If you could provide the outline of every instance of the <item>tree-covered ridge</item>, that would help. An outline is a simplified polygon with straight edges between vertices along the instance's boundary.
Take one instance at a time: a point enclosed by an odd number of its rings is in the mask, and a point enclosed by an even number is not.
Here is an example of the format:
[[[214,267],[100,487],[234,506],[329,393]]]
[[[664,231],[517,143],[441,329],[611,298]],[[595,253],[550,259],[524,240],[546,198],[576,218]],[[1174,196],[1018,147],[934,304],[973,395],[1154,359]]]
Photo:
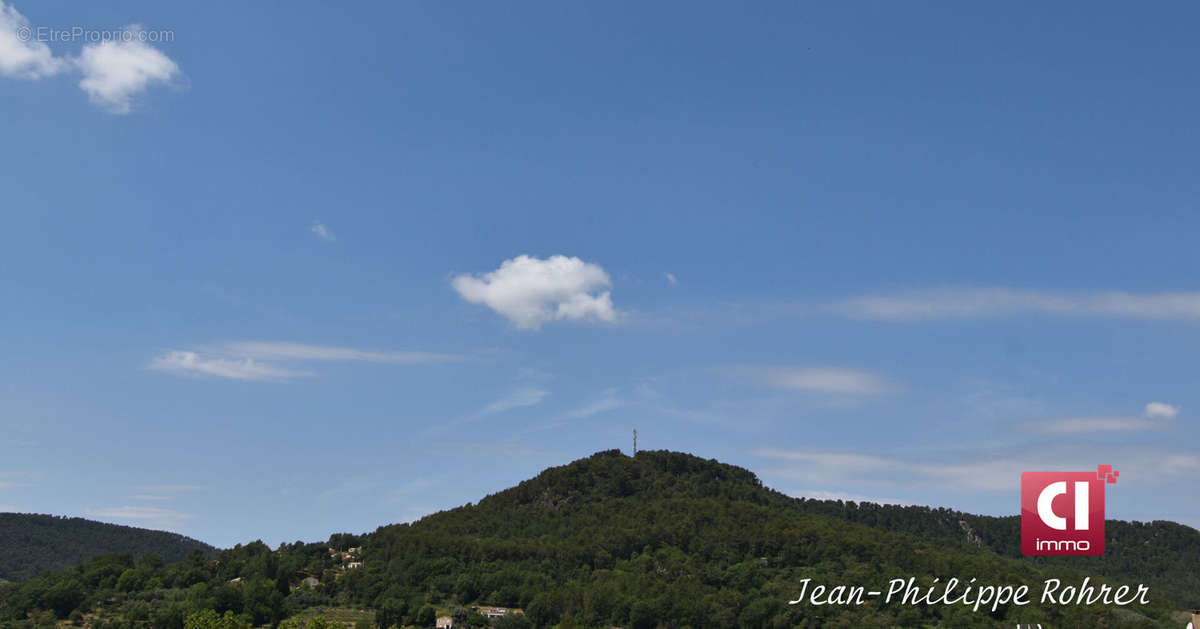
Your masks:
[[[254,626],[298,626],[320,609],[369,610],[376,626],[432,626],[436,614],[453,614],[459,626],[676,628],[853,627],[1011,627],[1018,621],[1057,627],[1175,627],[1171,614],[1182,607],[1154,588],[1151,606],[1122,608],[1029,605],[976,612],[961,606],[883,606],[876,600],[860,607],[789,605],[804,578],[831,585],[850,584],[885,590],[889,579],[912,576],[924,583],[955,576],[998,585],[1028,584],[1037,593],[1046,577],[1077,584],[1085,574],[1077,565],[1008,557],[989,548],[986,540],[1010,522],[1000,517],[962,523],[955,512],[796,500],[764,487],[748,470],[673,452],[640,452],[635,459],[610,450],[554,469],[476,503],[436,514],[409,525],[390,525],[363,536],[339,534],[320,544],[285,544],[274,550],[259,542],[229,549],[210,559],[198,552],[173,565],[124,555],[103,557],[76,568],[0,589],[0,626],[32,627],[74,617],[74,626],[184,629],[187,618],[229,617]],[[490,622],[470,609],[474,604],[522,609],[525,613]],[[1126,578],[1098,571],[1112,582],[1147,582],[1162,575],[1152,570]],[[1181,526],[1181,550],[1194,556],[1200,549]],[[1150,549],[1141,566],[1160,566]]]
[[[46,570],[60,570],[77,565],[99,555],[112,553],[155,554],[167,561],[179,561],[195,549],[207,552],[215,551],[212,547],[199,541],[174,533],[104,523],[83,519],[34,514],[0,513],[0,580],[19,581],[33,577]]]

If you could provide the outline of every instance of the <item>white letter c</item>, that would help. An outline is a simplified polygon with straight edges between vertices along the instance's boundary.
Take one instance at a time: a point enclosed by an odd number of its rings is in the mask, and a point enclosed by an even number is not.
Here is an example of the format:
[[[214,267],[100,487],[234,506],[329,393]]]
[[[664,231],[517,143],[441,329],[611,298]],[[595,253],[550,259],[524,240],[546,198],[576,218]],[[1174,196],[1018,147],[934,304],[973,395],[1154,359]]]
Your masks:
[[[1067,492],[1066,481],[1059,481],[1050,484],[1043,489],[1039,495],[1037,502],[1037,511],[1040,518],[1046,525],[1055,530],[1066,530],[1067,526],[1066,519],[1055,514],[1052,509],[1052,503],[1054,498]]]

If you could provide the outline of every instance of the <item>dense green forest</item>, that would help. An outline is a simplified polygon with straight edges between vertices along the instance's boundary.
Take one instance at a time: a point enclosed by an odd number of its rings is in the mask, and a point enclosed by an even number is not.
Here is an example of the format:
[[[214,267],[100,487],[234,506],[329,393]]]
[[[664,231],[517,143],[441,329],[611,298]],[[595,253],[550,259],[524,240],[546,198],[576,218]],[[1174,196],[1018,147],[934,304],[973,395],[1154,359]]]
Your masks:
[[[1110,555],[1099,561],[1031,560],[1014,555],[1015,523],[1012,518],[982,518],[945,510],[794,499],[765,487],[750,471],[676,452],[640,452],[635,459],[611,450],[555,469],[479,501],[408,524],[386,526],[366,535],[337,534],[326,542],[285,544],[274,550],[257,541],[210,557],[199,551],[178,562],[120,554],[98,558],[75,568],[0,587],[0,627],[41,627],[66,618],[75,626],[112,627],[322,626],[312,610],[348,607],[371,614],[358,625],[432,627],[436,614],[453,614],[461,626],[485,626],[490,622],[471,610],[473,603],[523,609],[493,623],[502,627],[748,628],[781,627],[1009,627],[1018,622],[1057,627],[1179,627],[1175,614],[1196,599],[1195,578],[1184,566],[1200,559],[1200,532],[1170,524],[1110,524]],[[977,611],[961,605],[882,606],[877,600],[860,606],[789,605],[806,577],[816,583],[861,585],[886,590],[888,580],[911,575],[923,583],[956,575],[998,585],[1029,584],[1035,604]],[[1078,583],[1085,573],[1115,583],[1144,583],[1151,586],[1151,605],[1120,608],[1038,605],[1036,598],[1046,577]]]
[[[77,565],[99,555],[111,553],[129,553],[135,555],[152,552],[167,561],[178,561],[194,550],[209,552],[216,550],[202,542],[173,533],[97,522],[80,518],[71,518],[32,514],[0,513],[0,580],[19,581],[33,577],[47,570],[60,570]]]

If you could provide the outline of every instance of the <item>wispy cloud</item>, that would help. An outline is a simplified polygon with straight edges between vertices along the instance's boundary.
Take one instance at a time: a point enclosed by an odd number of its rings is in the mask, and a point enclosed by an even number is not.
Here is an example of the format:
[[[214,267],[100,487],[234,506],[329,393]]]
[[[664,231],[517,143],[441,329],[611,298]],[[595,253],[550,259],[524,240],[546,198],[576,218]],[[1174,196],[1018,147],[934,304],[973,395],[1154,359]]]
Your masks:
[[[580,419],[607,412],[624,406],[627,403],[619,397],[616,389],[607,389],[599,399],[586,403],[563,414],[564,418],[575,419]]]
[[[42,473],[32,472],[0,472],[0,489],[22,487],[27,487],[31,485],[31,481],[37,480],[43,477]]]
[[[617,321],[618,313],[613,305],[609,288],[612,282],[602,267],[576,258],[558,255],[545,259],[523,255],[502,262],[498,269],[476,276],[463,273],[453,278],[451,286],[468,303],[485,305],[506,318],[519,329],[534,330],[551,321],[595,321],[612,323]]]
[[[285,366],[290,362],[357,362],[399,364],[418,364],[439,363],[461,360],[461,356],[423,352],[370,350],[345,347],[269,341],[237,341],[202,350],[170,350],[153,359],[149,365],[149,369],[177,375],[204,376],[249,381],[268,381],[283,382],[315,375],[312,371]]]
[[[313,224],[310,228],[311,232],[323,240],[330,242],[336,241],[336,238],[331,230],[324,224],[318,221]]]
[[[77,58],[56,57],[47,45],[35,36],[40,32],[13,7],[0,0],[0,76],[28,80],[37,80],[68,73],[80,73],[79,85],[91,102],[114,114],[128,114],[133,110],[136,97],[154,84],[170,84],[182,74],[178,64],[158,49],[145,42],[149,40],[141,26],[135,24],[125,27],[120,37],[84,45]]]
[[[148,368],[154,370],[175,375],[202,376],[249,381],[273,381],[284,382],[301,377],[312,376],[313,372],[293,370],[259,362],[251,358],[234,359],[216,356],[205,356],[196,352],[180,350],[171,350],[153,359]]]
[[[206,485],[184,484],[152,484],[148,485],[140,485],[136,488],[140,490],[150,492],[169,493],[171,494],[189,492],[204,491],[208,489]]]
[[[1044,433],[1060,434],[1145,431],[1159,429],[1167,426],[1179,416],[1179,409],[1171,405],[1158,402],[1150,402],[1140,415],[1116,416],[1090,416],[1058,418],[1028,423],[1035,429]]]
[[[126,505],[85,510],[85,514],[89,517],[128,522],[133,522],[141,526],[149,525],[154,528],[163,528],[168,529],[176,527],[195,516],[191,514],[169,509],[145,506],[130,506]]]
[[[669,272],[663,272],[663,276],[670,284],[674,285],[678,283],[677,277],[673,274]]]
[[[954,288],[914,291],[894,294],[857,297],[828,306],[831,311],[855,318],[898,321],[955,318],[976,318],[1036,314],[1166,320],[1171,319],[1187,320],[1200,319],[1200,292],[1131,293],[1127,292],[1070,293],[1023,290],[998,287]]]
[[[565,455],[561,451],[549,449],[533,444],[509,440],[511,441],[448,441],[437,443],[435,447],[450,452],[460,453],[467,450],[477,453],[475,455],[500,456],[523,459],[531,458],[552,459],[560,459]]]
[[[478,415],[485,415],[501,413],[517,408],[533,406],[542,402],[551,393],[544,389],[533,387],[521,387],[487,405]]]
[[[970,452],[923,453],[920,457],[904,457],[863,452],[766,447],[753,451],[755,456],[780,462],[782,466],[768,471],[772,474],[813,484],[839,485],[849,483],[880,488],[907,486],[918,483],[927,488],[931,486],[952,491],[1012,491],[1024,471],[1048,469],[1094,469],[1097,462],[1112,462],[1123,470],[1122,481],[1139,476],[1142,482],[1163,482],[1200,473],[1200,457],[1190,452],[1176,452],[1120,446],[1092,446],[1088,447],[1061,447],[1015,452],[983,449]]]
[[[345,362],[360,362],[402,364],[419,364],[449,362],[463,360],[462,356],[427,352],[366,350],[356,348],[286,342],[254,341],[238,341],[224,344],[221,348],[224,352],[265,360],[295,360]]]
[[[858,369],[828,366],[803,366],[766,365],[762,366],[743,366],[737,370],[763,386],[780,389],[835,394],[856,395],[880,395],[896,391],[899,387],[878,374]]]

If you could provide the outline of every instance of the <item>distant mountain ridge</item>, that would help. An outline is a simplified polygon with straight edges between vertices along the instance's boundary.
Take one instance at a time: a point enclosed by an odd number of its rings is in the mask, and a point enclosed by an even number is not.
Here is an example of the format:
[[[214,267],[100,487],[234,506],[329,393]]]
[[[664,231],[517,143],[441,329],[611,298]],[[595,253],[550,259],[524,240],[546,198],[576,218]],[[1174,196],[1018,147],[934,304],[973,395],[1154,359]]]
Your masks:
[[[74,566],[100,555],[112,553],[128,553],[135,556],[150,553],[158,555],[168,562],[178,561],[197,549],[207,554],[217,550],[208,544],[174,533],[99,522],[76,517],[65,517],[38,514],[0,513],[0,580],[21,581],[31,578],[47,570],[60,570]]]

